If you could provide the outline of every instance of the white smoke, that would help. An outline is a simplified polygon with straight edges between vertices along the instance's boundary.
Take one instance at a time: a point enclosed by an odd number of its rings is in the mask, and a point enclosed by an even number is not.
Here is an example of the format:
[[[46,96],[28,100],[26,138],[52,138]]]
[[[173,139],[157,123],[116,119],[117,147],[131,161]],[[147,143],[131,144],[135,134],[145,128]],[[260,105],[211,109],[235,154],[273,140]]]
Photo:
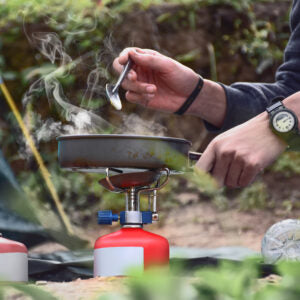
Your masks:
[[[69,13],[67,15],[67,20],[65,21],[71,25],[72,31],[68,30],[64,30],[67,34],[76,35],[84,34],[88,32],[91,32],[95,30],[97,26],[97,19],[95,11],[94,10],[94,15],[89,17],[88,20],[91,20],[90,24],[86,25],[87,24],[83,24],[82,19],[77,19],[76,15]],[[87,16],[86,19],[87,21]]]
[[[105,98],[106,96],[104,88],[104,84],[103,80],[104,78],[106,83],[109,79],[109,73],[107,69],[102,66],[102,54],[100,51],[96,56],[96,68],[91,71],[88,75],[87,80],[87,88],[83,96],[82,100],[81,105],[85,107],[90,107],[92,100],[99,97],[101,98]]]
[[[36,138],[38,142],[43,141],[49,141],[51,140],[62,133],[64,131],[62,122],[56,122],[52,119],[48,119],[44,122],[43,122],[36,132]]]
[[[61,135],[71,134],[75,134],[78,132],[74,130],[74,126],[69,125],[61,123],[60,121],[56,122],[51,118],[43,122],[40,122],[40,126],[38,126],[38,128],[35,133],[35,137],[38,143],[42,141],[46,142],[50,141],[54,139],[58,136]],[[84,114],[78,113],[77,117],[82,119],[89,118],[88,114]],[[82,122],[82,124],[83,124],[87,121],[81,122],[83,121],[77,120],[78,123]]]
[[[102,132],[110,127],[109,123],[99,116],[87,110],[70,103],[64,93],[61,85],[59,79],[69,76],[71,70],[77,66],[86,57],[94,55],[94,53],[89,53],[75,60],[73,60],[66,52],[57,34],[49,32],[37,32],[32,34],[32,36],[28,38],[40,52],[44,56],[49,59],[52,64],[59,64],[58,68],[51,72],[42,76],[42,77],[33,83],[22,100],[24,105],[25,105],[34,100],[35,97],[43,91],[45,91],[49,101],[54,102],[61,108],[65,118],[69,123],[67,127],[58,126],[56,122],[53,126],[53,128],[57,128],[50,134],[52,136],[54,131],[58,135],[63,133],[68,134],[84,134],[89,133]],[[95,79],[93,81],[88,77],[88,86],[85,95],[89,94],[89,101],[97,90],[101,88],[98,85],[100,77],[105,76],[100,73],[99,69],[97,69],[92,73]],[[38,140],[41,140],[41,134],[45,134],[47,138],[46,128],[51,131],[51,127],[48,122],[46,127],[40,131]],[[68,128],[69,132],[65,132]]]
[[[147,135],[164,136],[167,130],[164,126],[160,124],[155,122],[155,120],[149,120],[143,119],[139,116],[136,114],[132,113],[129,115],[122,115],[123,123],[121,127],[120,126],[116,133],[128,134],[143,135]]]
[[[51,27],[58,27],[63,31],[65,35],[82,35],[95,30],[97,26],[98,21],[97,20],[96,12],[95,9],[93,13],[89,12],[89,16],[87,14],[83,20],[82,15],[78,16],[72,13],[66,13],[66,17],[64,21],[64,23],[59,22],[53,18],[49,16],[45,16],[45,23]],[[68,29],[72,27],[72,30]]]

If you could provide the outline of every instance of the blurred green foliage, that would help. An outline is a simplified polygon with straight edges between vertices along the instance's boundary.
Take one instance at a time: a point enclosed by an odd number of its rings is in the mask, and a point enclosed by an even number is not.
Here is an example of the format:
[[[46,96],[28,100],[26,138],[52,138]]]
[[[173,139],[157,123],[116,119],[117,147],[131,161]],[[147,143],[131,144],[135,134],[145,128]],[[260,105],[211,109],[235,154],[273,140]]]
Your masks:
[[[256,182],[250,186],[243,189],[241,193],[238,196],[238,198],[239,208],[244,211],[247,211],[255,209],[263,209],[267,207],[268,205],[267,201],[268,199],[268,193],[266,185],[262,182]]]
[[[37,287],[33,285],[28,285],[23,283],[5,282],[0,282],[0,300],[9,299],[20,299],[20,298],[24,299],[41,300],[41,299],[46,300],[53,300],[57,299],[56,297],[52,295],[48,292],[41,288]]]
[[[296,174],[296,175],[300,175],[300,152],[285,152],[284,154],[280,156],[278,160],[271,166],[271,170],[275,172],[278,172],[282,174],[287,177],[290,177]]]
[[[2,3],[0,11],[0,27],[4,27],[9,25],[9,22],[19,22],[22,24],[24,20],[29,23],[37,21],[46,16],[56,18],[48,21],[52,24],[57,25],[58,20],[67,18],[65,24],[66,27],[60,29],[68,29],[74,30],[73,26],[78,24],[79,21],[83,25],[94,23],[94,20],[87,14],[92,12],[95,8],[95,3],[90,0],[73,1],[69,0],[64,1],[52,0],[30,0],[25,2],[21,0],[9,0]]]
[[[292,300],[297,300],[300,296],[299,280],[300,272],[300,262],[284,261],[280,262],[274,267],[279,276],[268,278],[262,278],[261,271],[262,266],[259,258],[249,258],[242,262],[222,261],[218,267],[203,267],[187,274],[182,271],[180,265],[174,266],[170,269],[157,268],[148,270],[142,274],[133,270],[130,277],[127,278],[125,284],[128,287],[122,292],[118,291],[105,294],[99,293],[98,300],[174,300],[178,299],[193,300],[199,299],[204,300],[217,300],[221,299],[232,300],[279,300],[283,299]],[[46,292],[44,288],[18,283],[0,283],[0,299],[8,299],[3,296],[21,297],[19,293],[24,294],[31,299],[56,299],[55,297]],[[17,290],[19,295],[11,292],[12,289]]]
[[[174,300],[178,299],[193,300],[199,299],[204,300],[269,300],[282,299],[295,300],[300,298],[300,290],[298,282],[300,274],[300,266],[299,262],[281,262],[277,267],[277,271],[281,277],[277,277],[276,283],[266,280],[259,280],[261,270],[260,260],[252,258],[242,262],[223,262],[219,267],[208,267],[199,269],[196,273],[196,277],[184,277],[178,276],[177,272],[169,272],[166,270],[151,270],[142,275],[134,273],[134,277],[128,279],[129,290],[129,294],[108,294],[99,296],[98,300],[109,300],[113,299],[132,300],[138,300],[142,299],[149,300]]]

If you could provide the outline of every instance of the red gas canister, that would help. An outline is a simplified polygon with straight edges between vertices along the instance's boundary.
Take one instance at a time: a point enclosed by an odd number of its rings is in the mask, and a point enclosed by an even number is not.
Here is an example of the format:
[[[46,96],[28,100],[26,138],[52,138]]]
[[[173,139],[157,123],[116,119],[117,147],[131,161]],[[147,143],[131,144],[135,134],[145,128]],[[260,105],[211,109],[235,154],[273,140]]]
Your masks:
[[[133,267],[137,269],[143,270],[151,266],[158,265],[165,265],[169,263],[169,242],[163,237],[146,231],[141,228],[122,228],[116,232],[99,237],[95,243],[94,252],[94,276],[116,276],[127,275],[128,270]]]
[[[154,221],[158,221],[157,204],[157,191],[161,188],[166,185],[170,173],[168,169],[164,169],[159,171],[146,171],[130,173],[125,173],[109,177],[109,169],[106,169],[106,178],[100,180],[100,184],[111,191],[119,193],[125,193],[125,210],[118,214],[114,213],[110,210],[98,211],[98,224],[103,225],[112,225],[113,222],[120,222],[122,228],[116,232],[98,238],[95,244],[94,251],[94,276],[123,276],[129,274],[130,269],[140,270],[141,272],[151,266],[168,264],[169,260],[169,243],[164,237],[148,232],[142,229],[144,225],[150,224]],[[144,193],[148,195],[148,211],[140,211],[140,193]],[[164,180],[160,182],[160,177],[163,173],[166,175]],[[156,186],[150,187],[154,182]]]
[[[28,258],[27,249],[25,245],[21,243],[14,241],[6,239],[0,236],[0,280],[9,281],[15,281],[28,282]]]

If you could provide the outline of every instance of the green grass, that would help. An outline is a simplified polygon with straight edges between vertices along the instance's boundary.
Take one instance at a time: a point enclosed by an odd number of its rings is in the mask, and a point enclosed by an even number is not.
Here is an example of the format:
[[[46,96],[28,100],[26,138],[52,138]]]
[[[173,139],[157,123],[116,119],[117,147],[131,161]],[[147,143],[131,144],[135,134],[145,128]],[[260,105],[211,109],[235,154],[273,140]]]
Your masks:
[[[295,300],[300,298],[300,288],[298,282],[300,274],[300,262],[281,262],[277,267],[278,271],[282,278],[277,284],[271,284],[266,281],[263,283],[258,281],[260,270],[260,263],[258,259],[249,259],[241,263],[231,262],[224,262],[218,267],[204,267],[195,272],[193,277],[189,276],[183,277],[181,271],[155,270],[149,271],[142,275],[133,273],[134,277],[128,279],[129,292],[121,295],[116,293],[99,296],[98,300],[122,299],[123,300],[139,300],[143,299],[148,300],[194,300],[198,299],[205,300],[279,300],[283,299],[290,300]]]
[[[255,183],[248,187],[242,190],[240,194],[238,195],[237,199],[240,210],[245,211],[249,211],[255,209],[265,209],[268,205],[268,193],[267,188],[263,182],[255,182]]]
[[[41,300],[41,299],[46,300],[54,300],[59,299],[48,292],[41,288],[35,286],[22,283],[6,282],[0,282],[0,300],[11,299],[20,299],[20,298],[24,299]],[[20,294],[24,296],[24,297],[20,296]]]
[[[270,170],[274,172],[278,172],[281,173],[287,177],[290,177],[294,175],[300,175],[300,152],[285,152],[284,154],[280,156],[278,160],[271,166]]]

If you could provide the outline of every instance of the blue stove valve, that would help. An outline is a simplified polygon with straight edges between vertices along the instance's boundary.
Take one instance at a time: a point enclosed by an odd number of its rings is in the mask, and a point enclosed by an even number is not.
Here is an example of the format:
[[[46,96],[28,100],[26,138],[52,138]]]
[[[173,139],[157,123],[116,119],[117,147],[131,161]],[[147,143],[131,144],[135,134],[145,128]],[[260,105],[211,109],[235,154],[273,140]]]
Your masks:
[[[152,211],[142,211],[142,220],[143,224],[152,224]]]
[[[103,225],[112,225],[112,222],[117,222],[119,217],[118,218],[118,214],[113,214],[111,210],[104,210],[102,211],[98,211],[98,224]]]

